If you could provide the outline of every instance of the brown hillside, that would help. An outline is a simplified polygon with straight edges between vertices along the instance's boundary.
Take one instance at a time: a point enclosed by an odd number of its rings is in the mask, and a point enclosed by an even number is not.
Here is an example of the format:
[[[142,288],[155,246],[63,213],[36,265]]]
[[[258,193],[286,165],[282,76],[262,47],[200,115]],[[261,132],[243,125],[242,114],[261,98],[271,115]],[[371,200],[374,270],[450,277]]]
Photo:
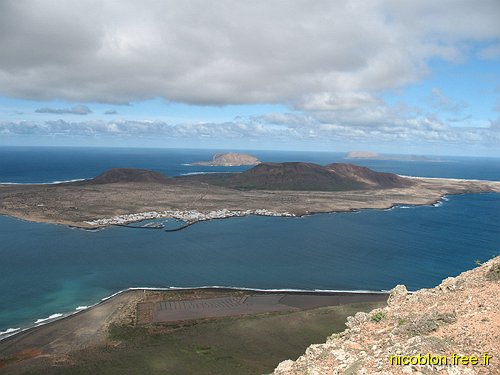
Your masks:
[[[411,180],[392,173],[377,172],[368,168],[351,164],[339,163],[331,163],[325,167],[345,179],[350,179],[357,182],[380,188],[394,188],[408,186],[412,184]]]
[[[224,173],[188,176],[182,178],[186,179],[200,181],[215,185],[241,189],[286,190],[321,191],[340,191],[370,189],[405,187],[411,185],[411,181],[393,174],[376,172],[364,167],[347,164],[332,164],[325,166],[312,163],[296,162],[288,162],[284,163],[262,163],[245,172],[237,173]]]
[[[147,183],[158,183],[162,184],[171,183],[172,179],[169,178],[160,173],[148,170],[140,169],[119,168],[115,168],[105,171],[105,172],[90,180],[80,182],[79,185],[95,185],[99,184],[122,183],[136,182]]]

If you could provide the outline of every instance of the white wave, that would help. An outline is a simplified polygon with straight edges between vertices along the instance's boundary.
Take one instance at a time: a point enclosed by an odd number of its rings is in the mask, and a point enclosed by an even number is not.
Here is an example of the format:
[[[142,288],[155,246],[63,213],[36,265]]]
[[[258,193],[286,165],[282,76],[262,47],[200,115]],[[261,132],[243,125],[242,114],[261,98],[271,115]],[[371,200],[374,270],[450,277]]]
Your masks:
[[[48,182],[33,182],[27,183],[7,182],[0,182],[0,185],[46,185],[61,184],[66,183],[84,181],[88,179],[72,179],[70,180],[64,180]]]
[[[0,336],[2,335],[6,335],[11,333],[19,331],[22,328],[9,328],[5,331],[0,331]]]
[[[60,313],[53,314],[46,318],[41,319],[37,319],[34,323],[35,327],[64,316],[69,316],[83,312],[88,309],[98,305],[116,296],[129,291],[140,290],[163,291],[188,290],[215,289],[223,289],[239,291],[262,292],[291,293],[344,293],[367,294],[387,294],[388,290],[348,290],[326,289],[305,289],[283,288],[268,289],[262,288],[254,288],[230,286],[212,286],[190,287],[180,287],[173,286],[169,287],[132,287],[125,289],[119,291],[101,299],[101,301],[89,306],[79,306],[72,312],[64,314]],[[10,328],[3,332],[0,331],[0,341],[8,337],[33,328],[34,326],[30,326],[25,328]],[[413,293],[411,290],[409,293]]]
[[[180,174],[182,176],[194,175],[211,174],[222,174],[237,173],[239,172],[221,171],[201,171],[197,172],[191,172]]]
[[[219,173],[217,172],[210,172],[204,171],[202,172],[191,172],[179,174],[182,176],[193,175],[207,174],[214,173]]]
[[[130,290],[134,290],[130,288],[131,289],[126,289],[118,291],[119,292],[114,293],[109,296],[102,298],[101,301],[105,301],[118,295],[125,292],[125,291]]]
[[[471,179],[455,178],[439,177],[423,177],[415,176],[403,175],[399,174],[398,176],[406,178],[414,179],[435,180],[440,180],[455,181],[459,182],[463,181],[468,182],[487,182],[496,181],[494,180]]]
[[[260,292],[289,292],[312,293],[355,293],[364,294],[368,293],[385,294],[389,291],[381,290],[349,290],[327,289],[306,289],[284,288],[251,288],[247,287],[225,286],[212,286],[190,287],[179,287],[173,286],[171,287],[133,287],[123,290],[103,299],[103,300],[111,298],[121,293],[132,290],[147,290],[160,291],[183,290],[217,289],[223,289],[238,290]]]
[[[57,184],[66,183],[75,182],[84,181],[88,179],[73,179],[71,180],[54,181],[53,182],[45,183],[46,184]]]
[[[175,286],[167,287],[132,287],[125,289],[119,291],[101,299],[101,303],[128,291],[139,291],[143,290],[158,291],[192,290],[215,289],[223,289],[239,291],[261,292],[294,293],[345,293],[368,294],[387,294],[388,292],[384,290],[348,290],[326,289],[305,289],[283,288],[272,288],[268,289],[262,288],[254,288],[230,286],[218,286],[185,287],[179,287]],[[98,305],[98,303],[92,306]]]
[[[55,313],[46,318],[38,319],[33,323],[35,324],[39,324],[49,320],[52,320],[63,316],[63,314],[59,313]]]

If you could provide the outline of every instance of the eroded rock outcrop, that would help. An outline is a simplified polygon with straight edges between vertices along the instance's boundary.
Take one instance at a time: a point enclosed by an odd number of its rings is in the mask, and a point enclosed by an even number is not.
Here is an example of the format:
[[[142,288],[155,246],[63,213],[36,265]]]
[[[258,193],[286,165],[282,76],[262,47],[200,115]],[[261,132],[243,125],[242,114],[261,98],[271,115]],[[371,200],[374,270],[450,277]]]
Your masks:
[[[349,318],[346,324],[348,328],[342,333],[331,335],[324,344],[311,345],[303,356],[294,361],[288,360],[279,364],[274,375],[305,374],[462,374],[500,374],[500,276],[500,257],[496,257],[477,268],[453,278],[447,278],[438,286],[432,289],[423,289],[410,295],[404,286],[399,285],[392,290],[387,307],[367,313],[359,313]],[[400,362],[417,361],[418,355],[439,357],[439,364],[398,364],[398,357]],[[477,364],[464,364],[458,356],[477,356]],[[486,365],[485,354],[489,359]],[[424,358],[419,362],[427,362]]]

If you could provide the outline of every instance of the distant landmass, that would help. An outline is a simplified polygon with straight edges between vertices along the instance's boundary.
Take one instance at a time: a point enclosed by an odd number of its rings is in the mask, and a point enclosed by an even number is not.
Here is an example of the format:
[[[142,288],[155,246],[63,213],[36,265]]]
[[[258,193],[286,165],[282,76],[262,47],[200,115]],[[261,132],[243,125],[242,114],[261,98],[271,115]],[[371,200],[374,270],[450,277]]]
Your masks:
[[[324,166],[312,163],[298,162],[287,162],[283,163],[262,163],[245,172],[237,173],[220,173],[183,176],[184,179],[204,182],[213,185],[242,189],[285,190],[320,191],[342,191],[364,189],[376,189],[406,187],[412,185],[413,181],[391,173],[376,172],[368,168],[349,164],[335,163]]]
[[[428,178],[407,178],[390,173],[377,172],[365,167],[350,164],[336,163],[325,165],[301,162],[261,163],[246,171],[235,173],[216,173],[171,177],[150,170],[121,168],[108,170],[92,179],[82,181],[54,184],[0,184],[0,214],[38,222],[56,223],[84,228],[91,228],[142,221],[146,219],[175,218],[190,224],[198,221],[250,215],[281,216],[298,216],[322,212],[342,212],[368,208],[386,209],[399,204],[411,205],[436,204],[443,195],[500,191],[500,182],[471,180]]]
[[[298,162],[287,162],[283,163],[261,163],[247,171],[236,173],[217,173],[182,176],[172,178],[155,171],[140,169],[116,168],[105,171],[93,179],[72,183],[76,185],[95,185],[121,183],[144,183],[171,184],[177,181],[187,183],[207,183],[211,185],[247,190],[255,189],[259,190],[290,190],[313,191],[340,191],[372,189],[398,188],[411,186],[415,181],[390,173],[377,172],[368,168],[351,164],[334,163],[323,166],[314,163]]]
[[[419,155],[383,155],[378,153],[367,151],[351,151],[346,154],[345,159],[351,159],[357,160],[361,159],[378,160],[391,160],[412,161],[435,161],[425,156]]]
[[[235,166],[256,165],[260,163],[260,162],[255,156],[247,154],[241,153],[221,153],[214,155],[212,161],[198,162],[192,163],[192,165],[209,166]]]
[[[346,154],[345,159],[378,159],[382,158],[382,155],[378,154],[378,153],[366,151],[351,151]]]

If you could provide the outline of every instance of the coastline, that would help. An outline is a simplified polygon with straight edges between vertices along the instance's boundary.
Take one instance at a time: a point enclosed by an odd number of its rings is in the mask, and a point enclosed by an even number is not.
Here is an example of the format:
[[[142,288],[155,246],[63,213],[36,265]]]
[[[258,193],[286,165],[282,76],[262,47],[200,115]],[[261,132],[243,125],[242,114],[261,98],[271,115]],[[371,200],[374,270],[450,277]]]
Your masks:
[[[467,192],[445,193],[436,198],[430,199],[423,203],[408,203],[404,202],[392,203],[384,207],[366,207],[342,209],[327,211],[310,211],[301,214],[281,213],[268,211],[270,214],[263,214],[252,212],[230,211],[226,209],[218,210],[221,211],[227,211],[227,215],[191,220],[184,218],[194,211],[179,211],[179,215],[165,214],[161,212],[155,212],[135,213],[122,215],[115,217],[96,219],[89,222],[70,222],[62,220],[57,221],[44,219],[20,216],[0,212],[0,215],[21,221],[44,224],[57,225],[61,225],[73,229],[86,230],[91,232],[105,229],[114,226],[133,229],[149,229],[162,230],[166,232],[176,232],[187,228],[199,222],[230,219],[235,217],[258,216],[266,216],[292,218],[301,218],[323,214],[348,213],[355,213],[365,210],[378,210],[387,211],[398,208],[410,208],[426,206],[440,207],[446,199],[447,196],[456,195],[481,194],[498,194],[500,191]],[[155,220],[157,219],[175,219],[184,223],[179,228],[167,229],[160,227],[134,226],[128,225],[148,220]],[[264,208],[257,211],[267,211]]]
[[[53,324],[93,309],[107,303],[118,296],[135,292],[164,292],[168,293],[197,291],[200,292],[243,292],[263,294],[317,295],[337,295],[341,296],[362,295],[388,295],[389,290],[346,290],[324,289],[295,289],[291,288],[279,289],[281,288],[269,289],[240,287],[222,286],[179,287],[178,287],[132,287],[123,289],[102,298],[98,302],[91,304],[82,306],[78,306],[75,310],[66,312],[56,312],[45,318],[34,318],[40,323],[34,323],[23,327],[7,328],[4,334],[0,335],[0,343],[17,335],[31,331],[47,325]]]
[[[489,194],[498,192],[467,192],[463,193],[444,193],[438,198],[430,199],[426,202],[422,203],[393,203],[385,207],[366,207],[334,210],[330,211],[311,211],[302,214],[282,213],[269,211],[264,209],[260,209],[253,211],[230,211],[226,209],[218,210],[223,214],[211,216],[211,212],[205,214],[191,210],[187,211],[180,211],[176,214],[155,211],[149,212],[127,214],[113,217],[97,219],[92,221],[87,221],[83,223],[73,223],[57,222],[42,220],[34,220],[26,218],[21,218],[7,214],[3,215],[16,219],[29,222],[43,223],[55,225],[62,225],[72,228],[84,230],[93,231],[104,229],[115,226],[133,229],[149,229],[162,230],[166,232],[173,232],[185,229],[199,222],[230,219],[235,217],[258,216],[265,216],[289,218],[301,218],[323,214],[346,213],[355,213],[365,210],[379,210],[386,211],[398,208],[409,208],[427,206],[431,206],[438,207],[442,205],[443,201],[447,201],[446,197],[450,195]],[[156,220],[158,219],[175,219],[184,223],[179,228],[167,229],[163,227],[131,226],[129,224],[139,223],[146,220]],[[202,218],[193,219],[185,218],[194,213],[199,214]],[[268,212],[266,213],[258,213],[254,211]]]
[[[115,183],[89,186],[74,184],[38,185],[0,185],[0,214],[34,222],[60,224],[83,229],[97,229],[119,224],[124,225],[150,219],[173,218],[183,221],[187,224],[203,221],[252,215],[286,217],[299,217],[322,213],[350,212],[365,209],[389,209],[401,205],[434,205],[447,195],[490,192],[500,192],[500,181],[411,177],[416,182],[408,187],[381,189],[340,191],[240,190],[204,184],[187,184],[183,182],[172,184],[142,183]]]

